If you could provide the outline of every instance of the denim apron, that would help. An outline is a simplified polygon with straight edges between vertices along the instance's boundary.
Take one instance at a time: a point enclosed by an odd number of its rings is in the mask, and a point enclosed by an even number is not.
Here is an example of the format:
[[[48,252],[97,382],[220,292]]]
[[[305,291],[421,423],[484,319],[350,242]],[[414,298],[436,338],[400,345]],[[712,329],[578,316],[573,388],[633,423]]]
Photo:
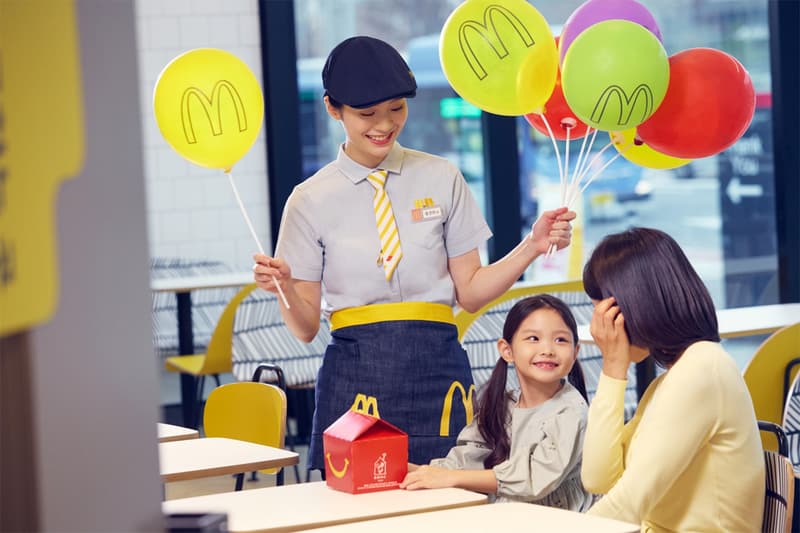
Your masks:
[[[376,411],[370,413],[396,426],[409,435],[409,462],[426,465],[433,458],[444,457],[455,443],[458,433],[472,419],[474,388],[467,354],[459,342],[456,326],[448,323],[420,320],[393,320],[334,329],[317,377],[315,409],[308,465],[309,469],[324,469],[322,434],[327,427],[341,416],[361,398]]]

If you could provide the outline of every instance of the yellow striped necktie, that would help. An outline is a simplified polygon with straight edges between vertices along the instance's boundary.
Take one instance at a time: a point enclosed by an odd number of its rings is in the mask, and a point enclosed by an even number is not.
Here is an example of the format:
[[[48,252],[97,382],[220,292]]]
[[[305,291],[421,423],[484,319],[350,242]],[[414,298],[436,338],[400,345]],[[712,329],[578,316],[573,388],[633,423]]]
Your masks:
[[[367,179],[375,189],[373,204],[381,246],[381,259],[387,281],[391,279],[393,273],[402,256],[399,235],[390,200],[385,191],[385,184],[388,172],[381,168],[372,172]]]

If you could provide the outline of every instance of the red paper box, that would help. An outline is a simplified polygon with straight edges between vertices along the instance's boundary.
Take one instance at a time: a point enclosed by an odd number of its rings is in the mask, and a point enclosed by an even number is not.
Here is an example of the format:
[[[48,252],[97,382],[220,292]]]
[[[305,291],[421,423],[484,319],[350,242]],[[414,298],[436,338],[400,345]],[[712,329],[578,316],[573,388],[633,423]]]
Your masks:
[[[408,463],[408,435],[398,428],[383,420],[363,413],[349,410],[323,432],[323,441],[325,457],[326,484],[332,488],[355,494],[392,489],[396,488],[406,475]]]

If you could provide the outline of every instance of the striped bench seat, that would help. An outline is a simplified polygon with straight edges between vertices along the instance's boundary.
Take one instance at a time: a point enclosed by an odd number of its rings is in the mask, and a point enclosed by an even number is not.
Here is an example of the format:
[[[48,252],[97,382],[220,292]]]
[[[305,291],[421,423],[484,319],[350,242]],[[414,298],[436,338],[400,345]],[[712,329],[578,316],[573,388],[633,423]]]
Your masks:
[[[288,388],[309,388],[315,385],[317,373],[330,337],[329,323],[325,319],[321,320],[319,332],[311,343],[304,343],[294,337],[282,319],[276,295],[262,290],[255,290],[241,303],[237,311],[234,326],[232,371],[237,380],[243,381],[250,380],[259,364],[270,363],[279,366],[283,371]]]

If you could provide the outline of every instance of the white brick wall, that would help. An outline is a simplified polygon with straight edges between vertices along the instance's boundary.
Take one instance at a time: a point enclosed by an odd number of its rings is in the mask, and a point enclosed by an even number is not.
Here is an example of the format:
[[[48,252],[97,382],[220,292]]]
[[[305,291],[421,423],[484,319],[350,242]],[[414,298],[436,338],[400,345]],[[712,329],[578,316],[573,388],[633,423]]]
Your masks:
[[[151,256],[214,260],[225,262],[235,268],[246,270],[252,265],[252,255],[258,249],[238,208],[230,183],[221,171],[203,168],[188,162],[171,149],[160,133],[153,115],[152,94],[158,74],[175,56],[192,49],[202,47],[221,48],[236,55],[250,67],[258,79],[262,81],[259,25],[257,0],[136,0],[136,11],[144,153],[146,180],[148,230]],[[249,152],[232,170],[237,187],[260,240],[267,253],[271,253],[266,166],[265,136],[263,131]]]

